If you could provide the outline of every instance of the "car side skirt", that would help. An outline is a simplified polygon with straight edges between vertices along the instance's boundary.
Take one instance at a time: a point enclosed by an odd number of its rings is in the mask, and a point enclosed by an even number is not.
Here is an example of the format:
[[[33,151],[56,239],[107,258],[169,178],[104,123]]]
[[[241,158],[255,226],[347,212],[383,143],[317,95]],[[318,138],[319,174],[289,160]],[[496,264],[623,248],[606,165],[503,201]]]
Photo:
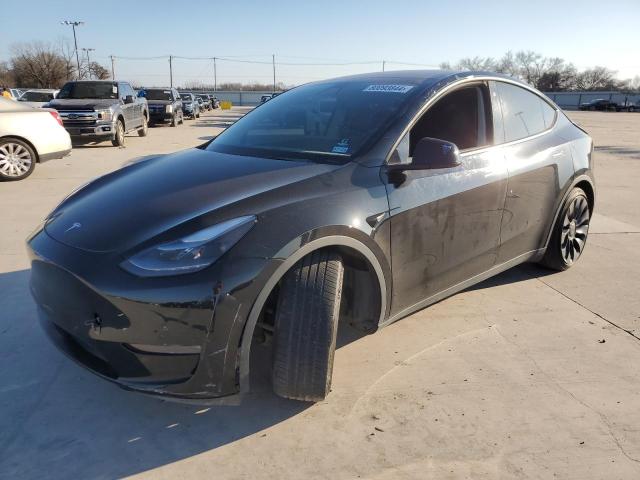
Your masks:
[[[428,306],[438,302],[461,291],[507,270],[515,266],[526,262],[539,260],[544,255],[546,248],[536,250],[527,252],[499,265],[497,265],[486,271],[457,284],[429,297],[407,308],[388,318],[380,324],[380,328],[387,326]]]

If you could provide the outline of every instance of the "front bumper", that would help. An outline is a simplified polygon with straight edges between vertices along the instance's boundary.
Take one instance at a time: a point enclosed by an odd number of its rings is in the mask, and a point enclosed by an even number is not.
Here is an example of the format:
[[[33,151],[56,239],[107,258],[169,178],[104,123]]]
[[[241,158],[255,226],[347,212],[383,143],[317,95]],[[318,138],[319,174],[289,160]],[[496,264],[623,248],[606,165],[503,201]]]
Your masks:
[[[87,125],[85,126],[64,124],[64,127],[72,138],[100,139],[103,140],[114,137],[115,133],[115,127],[110,122],[105,124]]]
[[[166,106],[162,104],[161,108],[150,105],[149,108],[149,117],[151,122],[163,122],[170,121],[173,117],[175,111],[167,112],[166,110]]]
[[[28,249],[31,260],[31,292],[37,304],[40,321],[46,333],[67,356],[94,373],[127,389],[179,398],[206,399],[233,395],[239,392],[239,345],[245,321],[256,294],[247,285],[246,276],[260,270],[265,260],[249,259],[235,262],[236,275],[226,265],[216,265],[195,274],[175,277],[144,279],[129,274],[118,267],[121,260],[114,255],[83,251],[60,243],[42,230],[28,240]],[[232,294],[220,285],[239,291]]]

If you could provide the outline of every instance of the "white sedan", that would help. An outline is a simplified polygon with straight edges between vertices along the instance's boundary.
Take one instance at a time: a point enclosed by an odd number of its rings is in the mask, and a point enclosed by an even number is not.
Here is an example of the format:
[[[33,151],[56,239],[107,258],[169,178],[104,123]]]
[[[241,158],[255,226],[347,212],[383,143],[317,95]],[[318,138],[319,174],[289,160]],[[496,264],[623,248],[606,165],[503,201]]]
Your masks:
[[[8,181],[24,179],[32,173],[37,162],[43,162],[47,160],[61,158],[69,154],[72,147],[70,137],[64,128],[60,117],[55,110],[39,108],[33,108],[5,98],[0,98],[0,181]]]
[[[46,106],[51,100],[55,99],[59,90],[55,89],[32,89],[24,92],[16,101],[22,102],[26,105],[37,108]]]

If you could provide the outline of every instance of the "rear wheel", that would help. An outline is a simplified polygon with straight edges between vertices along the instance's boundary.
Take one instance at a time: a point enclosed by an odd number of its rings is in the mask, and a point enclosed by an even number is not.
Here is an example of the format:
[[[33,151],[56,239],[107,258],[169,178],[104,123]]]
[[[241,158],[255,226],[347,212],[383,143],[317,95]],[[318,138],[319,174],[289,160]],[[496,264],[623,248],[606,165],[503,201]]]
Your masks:
[[[574,188],[569,195],[558,218],[541,264],[549,268],[562,271],[568,269],[576,262],[583,252],[586,244],[591,215],[589,204],[586,195],[582,189]]]
[[[118,147],[123,147],[125,144],[125,131],[124,124],[121,119],[117,121],[115,136],[113,140],[112,141],[112,145]]]
[[[33,149],[26,143],[17,139],[8,138],[0,140],[0,181],[12,181],[21,180],[29,176],[34,171],[36,160],[36,155]]]
[[[285,275],[282,281],[276,310],[273,353],[272,380],[275,393],[286,398],[307,401],[318,401],[324,399],[330,390],[339,314],[344,269],[340,256],[334,253],[325,251],[316,251],[301,260]]]

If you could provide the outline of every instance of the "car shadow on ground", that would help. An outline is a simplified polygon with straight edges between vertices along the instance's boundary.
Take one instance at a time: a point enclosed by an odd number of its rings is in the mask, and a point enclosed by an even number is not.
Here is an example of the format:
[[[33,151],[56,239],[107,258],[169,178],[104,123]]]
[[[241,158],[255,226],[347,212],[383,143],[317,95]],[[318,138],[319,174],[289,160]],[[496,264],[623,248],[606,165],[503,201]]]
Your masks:
[[[254,434],[267,437],[269,427],[293,417],[312,404],[278,398],[272,393],[269,381],[270,349],[266,347],[252,348],[252,392],[243,397],[240,405],[215,405],[178,403],[126,391],[93,375],[66,358],[51,345],[38,324],[35,307],[28,291],[29,270],[0,274],[0,410],[0,468],[3,478],[119,478],[165,465],[214,449]],[[363,335],[347,326],[340,328],[338,347],[359,339]]]

